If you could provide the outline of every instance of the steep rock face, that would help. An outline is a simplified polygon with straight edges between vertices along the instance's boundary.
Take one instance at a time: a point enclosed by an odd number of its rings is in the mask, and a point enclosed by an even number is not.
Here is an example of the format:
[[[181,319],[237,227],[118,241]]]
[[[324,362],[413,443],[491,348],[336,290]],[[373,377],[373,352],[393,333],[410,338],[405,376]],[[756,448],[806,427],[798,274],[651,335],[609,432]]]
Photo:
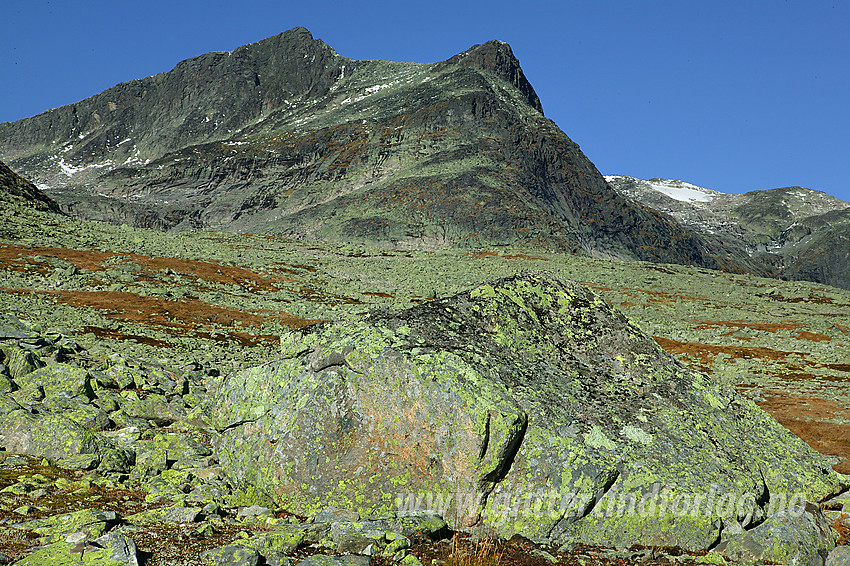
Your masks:
[[[213,52],[181,62],[172,71],[118,85],[90,98],[17,122],[0,124],[0,151],[6,160],[26,164],[26,169],[44,171],[47,182],[61,186],[88,167],[100,172],[124,165],[143,163],[171,151],[213,139],[223,139],[260,117],[270,109],[276,109],[292,98],[322,96],[342,73],[342,66],[347,63],[351,72],[354,65],[302,28],[295,28],[289,32],[228,52]]]
[[[0,199],[9,204],[16,203],[44,211],[60,212],[58,204],[47,196],[32,183],[18,175],[2,162],[0,162]]]
[[[850,210],[846,209],[805,219],[800,225],[802,229],[808,232],[799,242],[791,246],[786,253],[781,254],[784,265],[783,273],[793,279],[812,281],[829,284],[839,288],[850,289]]]
[[[491,41],[481,45],[477,45],[466,51],[451,58],[443,64],[447,66],[454,65],[493,72],[518,89],[528,104],[542,114],[543,107],[536,93],[524,74],[517,60],[508,44],[498,41]]]
[[[350,61],[299,28],[228,53],[213,53],[182,62],[173,71],[121,85],[89,99],[11,124],[0,124],[0,155],[51,188],[64,207],[79,216],[171,230],[216,229],[270,233],[336,241],[354,240],[408,247],[526,245],[611,257],[691,264],[742,271],[765,272],[746,257],[730,257],[716,241],[684,230],[670,218],[629,201],[612,190],[578,146],[543,115],[541,103],[507,43],[491,41],[437,64]]]
[[[309,328],[282,341],[283,360],[227,376],[211,394],[215,427],[222,433],[214,443],[217,457],[242,491],[273,498],[297,514],[311,514],[328,505],[352,508],[363,514],[430,507],[461,526],[486,525],[505,537],[517,533],[536,539],[627,547],[638,544],[706,550],[718,542],[723,527],[756,525],[790,499],[819,501],[841,488],[841,479],[821,456],[732,389],[683,368],[612,307],[581,286],[536,273],[527,273],[394,314],[375,313],[363,323],[329,324]],[[621,511],[628,501],[642,502],[644,513]],[[671,509],[671,501],[688,501],[684,508]]]
[[[822,192],[800,187],[788,187],[737,194],[727,194],[668,179],[642,180],[620,175],[605,177],[611,186],[625,196],[673,217],[690,232],[717,239],[732,257],[750,257],[753,263],[760,263],[779,276],[792,279],[814,281],[850,290],[850,208],[850,204]]]

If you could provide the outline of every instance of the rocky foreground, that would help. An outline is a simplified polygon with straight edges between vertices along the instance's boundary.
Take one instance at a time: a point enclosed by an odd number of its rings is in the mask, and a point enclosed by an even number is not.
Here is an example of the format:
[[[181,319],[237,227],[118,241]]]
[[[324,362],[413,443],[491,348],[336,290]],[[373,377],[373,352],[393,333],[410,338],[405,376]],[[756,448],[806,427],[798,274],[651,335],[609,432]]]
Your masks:
[[[403,564],[420,563],[407,552],[413,535],[439,537],[448,534],[445,521],[430,515],[388,516],[379,521],[354,522],[357,515],[329,508],[308,522],[280,510],[245,504],[247,495],[233,490],[210,447],[211,431],[204,423],[208,375],[201,375],[196,368],[168,369],[148,361],[123,359],[119,356],[96,361],[67,337],[55,334],[41,337],[7,315],[0,329],[3,415],[0,424],[5,451],[0,458],[0,516],[4,527],[0,540],[0,563],[39,565],[83,564],[370,564],[370,554]],[[324,550],[342,553],[354,551],[365,556],[329,561],[308,557]]]
[[[283,337],[279,362],[223,376],[199,366],[166,367],[155,361],[116,356],[91,356],[66,335],[34,332],[9,315],[0,328],[2,355],[0,441],[5,450],[0,475],[1,561],[18,564],[413,564],[451,559],[453,531],[506,540],[501,563],[578,563],[624,559],[651,563],[678,558],[701,562],[738,561],[820,565],[845,555],[832,523],[841,526],[846,478],[832,471],[827,461],[731,389],[679,365],[610,305],[578,285],[531,272],[398,312],[377,312],[358,323],[316,325]],[[684,509],[685,498],[709,491],[727,503]],[[653,513],[629,511],[629,498],[652,507]]]

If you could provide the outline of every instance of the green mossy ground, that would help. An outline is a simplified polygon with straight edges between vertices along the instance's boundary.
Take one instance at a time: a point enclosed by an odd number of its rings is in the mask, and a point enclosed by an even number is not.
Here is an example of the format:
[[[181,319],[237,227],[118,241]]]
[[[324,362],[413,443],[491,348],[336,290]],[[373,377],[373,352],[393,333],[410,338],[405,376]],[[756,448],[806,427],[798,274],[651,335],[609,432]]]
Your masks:
[[[163,367],[198,367],[215,382],[216,376],[281,358],[292,358],[310,346],[288,330],[315,319],[355,321],[377,308],[390,313],[527,269],[545,270],[561,278],[581,281],[628,315],[631,321],[696,368],[710,372],[718,381],[712,387],[734,386],[759,402],[778,393],[804,399],[822,399],[843,408],[850,405],[845,385],[850,369],[850,292],[808,283],[792,283],[678,266],[620,262],[506,248],[473,253],[455,250],[421,251],[311,244],[264,236],[217,233],[166,234],[80,221],[13,208],[0,210],[0,287],[0,308],[45,335],[60,331],[72,336],[95,359],[107,360],[113,353],[155,360]],[[113,304],[76,305],[70,298],[75,294],[111,292],[126,294],[135,309]],[[147,311],[146,297],[192,304],[197,313]],[[621,435],[644,447],[653,440],[640,433],[638,421],[622,424]],[[619,432],[589,430],[586,441],[602,450]],[[850,423],[850,415],[836,411],[825,424],[840,427]],[[19,352],[5,347],[0,364],[21,358]],[[524,298],[505,294],[502,298],[521,309]],[[213,265],[201,274],[193,261]],[[503,320],[505,336],[511,335],[510,320]],[[151,450],[151,466],[156,467],[156,450]],[[259,502],[260,493],[242,503]],[[100,379],[124,379],[118,373]],[[73,390],[84,395],[84,383]],[[182,397],[191,406],[191,392]]]
[[[605,260],[504,248],[476,253],[455,250],[421,251],[311,244],[272,237],[208,232],[168,234],[6,209],[0,212],[2,286],[8,291],[0,296],[0,307],[39,327],[71,329],[85,347],[188,363],[194,361],[218,368],[223,373],[275,358],[280,347],[277,338],[289,328],[275,313],[282,311],[305,320],[342,320],[359,317],[375,308],[400,309],[529,269],[550,271],[555,277],[583,282],[621,310],[647,334],[669,340],[663,344],[695,366],[742,388],[756,398],[766,390],[782,390],[806,395],[817,394],[848,406],[850,399],[844,386],[850,372],[850,292],[807,282],[787,282],[681,266]],[[168,316],[144,324],[106,308],[72,307],[62,292],[104,292],[116,286],[133,296],[179,301],[194,297],[202,304],[260,316],[252,321],[223,324],[202,312],[185,327],[168,326]],[[245,278],[225,277],[213,281],[181,270],[181,260],[194,260],[244,269]],[[72,258],[63,260],[55,249],[106,251],[115,253],[95,264]],[[139,266],[133,255],[173,260],[170,273],[167,260],[152,267]],[[7,246],[38,248],[20,255]],[[255,346],[238,337],[240,332],[256,338]],[[74,275],[67,275],[69,267],[76,267]]]

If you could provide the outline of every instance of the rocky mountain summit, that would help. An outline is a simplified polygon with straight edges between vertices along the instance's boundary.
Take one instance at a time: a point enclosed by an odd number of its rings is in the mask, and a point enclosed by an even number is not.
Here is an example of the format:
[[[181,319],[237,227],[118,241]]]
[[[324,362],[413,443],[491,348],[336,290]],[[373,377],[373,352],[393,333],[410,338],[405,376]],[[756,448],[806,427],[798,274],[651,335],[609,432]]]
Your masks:
[[[668,217],[627,200],[612,190],[574,142],[543,115],[541,104],[507,43],[494,41],[478,45],[443,62],[431,64],[357,61],[341,56],[301,27],[228,53],[212,53],[184,61],[169,72],[117,86],[91,98],[13,123],[0,124],[0,156],[46,189],[68,211],[82,217],[168,230],[211,229],[266,233],[329,241],[354,241],[409,248],[480,247],[511,244],[621,258],[642,259],[766,273],[746,256],[735,257],[714,240],[682,229]]]
[[[646,181],[622,175],[610,175],[605,178],[621,194],[671,216],[692,232],[721,239],[728,249],[735,249],[769,266],[781,277],[819,282],[846,289],[850,286],[850,204],[822,192],[800,187],[789,187],[735,194],[727,194],[668,179],[653,179]]]

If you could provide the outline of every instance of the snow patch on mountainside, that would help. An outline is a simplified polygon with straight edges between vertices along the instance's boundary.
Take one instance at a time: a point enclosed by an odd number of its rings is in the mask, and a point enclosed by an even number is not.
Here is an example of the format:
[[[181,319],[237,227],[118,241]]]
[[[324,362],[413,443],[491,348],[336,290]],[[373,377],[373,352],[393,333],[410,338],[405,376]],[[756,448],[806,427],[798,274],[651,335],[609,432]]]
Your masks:
[[[648,181],[649,186],[653,189],[666,195],[676,200],[684,202],[709,202],[721,193],[707,189],[688,183],[682,181],[659,179],[653,179]]]
[[[679,180],[655,178],[647,180],[643,180],[623,175],[606,175],[605,179],[619,191],[636,200],[643,201],[644,198],[663,195],[673,200],[702,208],[709,203],[720,197],[729,197],[725,193],[705,188]],[[665,206],[658,202],[658,206]]]
[[[112,167],[114,162],[110,159],[102,163],[85,165],[83,166],[75,166],[65,162],[64,158],[58,158],[54,156],[52,161],[57,161],[58,166],[63,174],[68,177],[72,177],[78,173],[91,169],[98,169],[106,167]]]

